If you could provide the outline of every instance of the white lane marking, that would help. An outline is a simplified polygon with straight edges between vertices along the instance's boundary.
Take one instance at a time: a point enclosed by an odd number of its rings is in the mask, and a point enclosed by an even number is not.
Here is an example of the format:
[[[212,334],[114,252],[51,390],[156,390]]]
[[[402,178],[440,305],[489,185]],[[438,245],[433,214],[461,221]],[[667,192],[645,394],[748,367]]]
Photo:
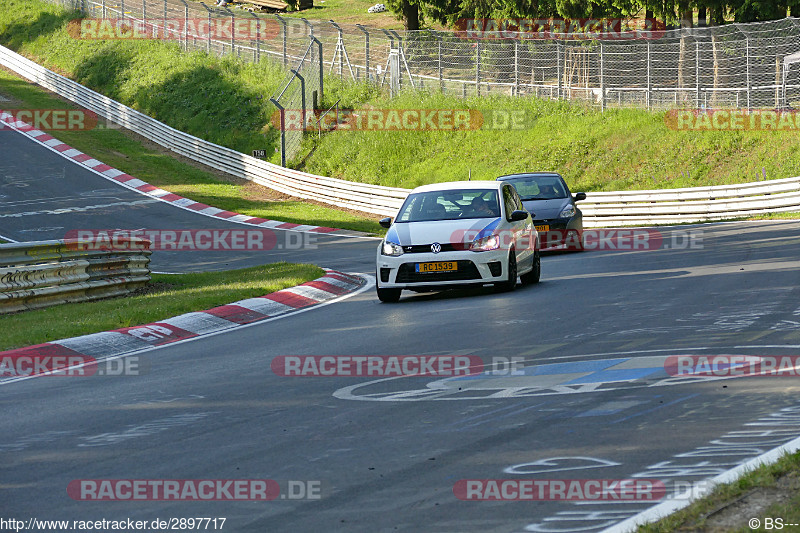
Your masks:
[[[20,241],[17,241],[1,234],[0,235],[0,239],[7,241],[10,243],[17,243]]]
[[[512,474],[527,475],[541,473],[547,473],[574,470],[579,470],[618,466],[622,464],[613,461],[591,457],[579,456],[563,456],[559,457],[553,457],[532,462],[519,464],[508,467],[503,470],[504,473]],[[560,466],[561,464],[571,462],[582,462],[586,463],[576,466]],[[546,467],[533,470],[529,470],[525,467]]]
[[[97,358],[93,361],[44,373],[27,376],[22,376],[0,381],[0,386],[7,385],[20,381],[38,378],[58,372],[66,372],[78,369],[88,365],[98,365],[102,362],[109,361],[153,351],[189,342],[210,338],[217,335],[224,334],[282,319],[316,309],[337,303],[362,293],[375,286],[375,277],[369,274],[349,273],[360,277],[366,280],[366,284],[360,288],[352,292],[315,305],[310,307],[302,308],[292,312],[248,324],[234,325],[224,330],[189,338],[158,346],[152,346],[131,352],[101,358]],[[54,340],[53,344],[59,342]]]
[[[0,214],[0,218],[19,218],[27,216],[50,215],[58,215],[79,212],[84,212],[97,209],[101,209],[109,207],[132,206],[150,204],[160,201],[154,197],[149,199],[132,201],[115,202],[104,204],[99,204],[84,206],[75,206],[48,210],[30,211],[6,214]]]

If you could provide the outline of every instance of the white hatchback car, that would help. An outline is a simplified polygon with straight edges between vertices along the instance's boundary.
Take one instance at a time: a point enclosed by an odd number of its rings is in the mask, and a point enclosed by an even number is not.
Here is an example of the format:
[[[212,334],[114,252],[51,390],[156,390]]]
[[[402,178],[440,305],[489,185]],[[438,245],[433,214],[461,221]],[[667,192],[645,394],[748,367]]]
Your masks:
[[[514,290],[519,276],[523,284],[538,283],[540,275],[539,239],[530,215],[523,207],[520,197],[511,184],[497,181],[462,181],[428,185],[416,188],[407,196],[394,221],[386,217],[379,222],[390,231],[377,249],[376,277],[377,295],[382,302],[397,302],[403,289],[421,292],[467,285],[494,284],[498,290]]]

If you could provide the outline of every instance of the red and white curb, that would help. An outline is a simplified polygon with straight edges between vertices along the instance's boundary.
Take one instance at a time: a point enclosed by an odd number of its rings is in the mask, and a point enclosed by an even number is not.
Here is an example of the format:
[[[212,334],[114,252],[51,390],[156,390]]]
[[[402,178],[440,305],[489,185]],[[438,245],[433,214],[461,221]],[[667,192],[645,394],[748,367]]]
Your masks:
[[[144,195],[169,203],[174,206],[207,216],[232,222],[266,228],[320,234],[328,234],[349,237],[364,237],[365,233],[349,230],[285,222],[260,218],[224,210],[183,197],[152,185],[127,174],[100,161],[64,143],[45,132],[34,128],[26,122],[17,120],[9,112],[0,112],[0,121],[13,129],[38,143],[105,178]]]
[[[243,300],[203,311],[188,313],[154,323],[92,334],[6,351],[0,352],[0,361],[22,357],[37,358],[54,358],[87,357],[100,361],[173,343],[219,333],[303,310],[355,294],[369,287],[369,281],[367,277],[325,269],[326,274],[318,279],[262,296]],[[29,378],[34,375],[0,380],[3,383]]]

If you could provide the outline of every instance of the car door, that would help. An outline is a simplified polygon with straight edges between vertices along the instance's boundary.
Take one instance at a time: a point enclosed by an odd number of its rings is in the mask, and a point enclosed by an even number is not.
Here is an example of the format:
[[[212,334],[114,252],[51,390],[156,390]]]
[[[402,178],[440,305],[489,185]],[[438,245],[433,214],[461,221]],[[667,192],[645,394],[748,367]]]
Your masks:
[[[507,240],[513,243],[516,252],[517,262],[521,268],[526,268],[532,262],[535,242],[534,239],[532,220],[530,216],[521,221],[511,221],[511,213],[516,210],[524,210],[521,199],[513,186],[506,184],[503,188],[503,200],[505,211],[505,221],[511,238]]]

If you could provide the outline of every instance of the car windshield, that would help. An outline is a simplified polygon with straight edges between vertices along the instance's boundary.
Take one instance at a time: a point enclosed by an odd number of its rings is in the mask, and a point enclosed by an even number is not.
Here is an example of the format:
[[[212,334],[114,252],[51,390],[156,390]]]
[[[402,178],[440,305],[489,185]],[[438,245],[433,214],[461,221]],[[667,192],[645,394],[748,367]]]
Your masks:
[[[414,193],[408,196],[397,216],[396,222],[411,222],[445,220],[499,217],[500,213],[497,190],[475,189],[477,190],[448,190]]]
[[[562,198],[566,198],[568,195],[562,180],[554,176],[538,176],[532,175],[506,180],[514,185],[522,200],[545,200]]]

